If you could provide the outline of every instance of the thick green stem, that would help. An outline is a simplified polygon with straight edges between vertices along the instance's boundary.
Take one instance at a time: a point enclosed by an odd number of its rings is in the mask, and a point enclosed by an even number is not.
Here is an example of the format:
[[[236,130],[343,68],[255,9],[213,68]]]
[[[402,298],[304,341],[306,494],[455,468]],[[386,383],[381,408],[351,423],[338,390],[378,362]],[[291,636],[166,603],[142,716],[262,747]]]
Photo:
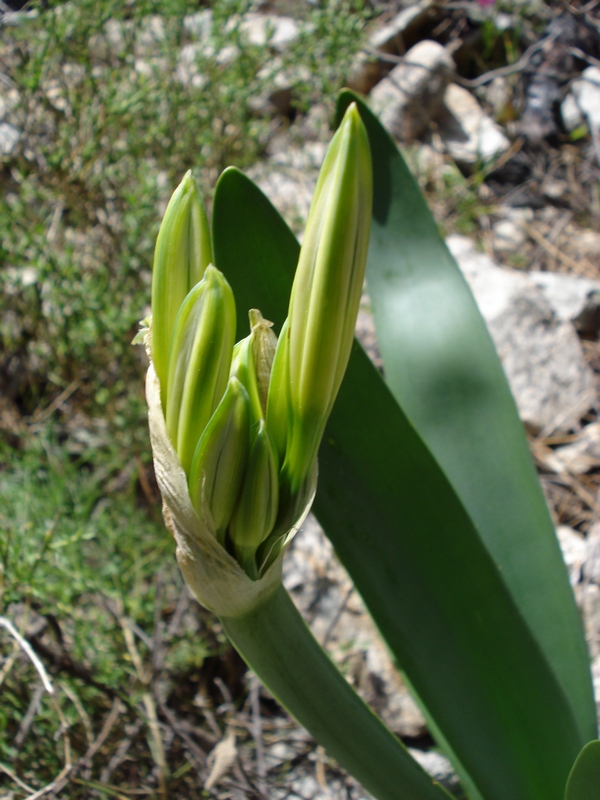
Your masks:
[[[446,800],[450,796],[418,766],[401,743],[371,711],[342,676],[312,635],[284,588],[280,586],[275,593],[253,611],[238,617],[220,618],[226,633],[243,658],[283,706],[297,719],[343,768],[347,770],[378,800]]]

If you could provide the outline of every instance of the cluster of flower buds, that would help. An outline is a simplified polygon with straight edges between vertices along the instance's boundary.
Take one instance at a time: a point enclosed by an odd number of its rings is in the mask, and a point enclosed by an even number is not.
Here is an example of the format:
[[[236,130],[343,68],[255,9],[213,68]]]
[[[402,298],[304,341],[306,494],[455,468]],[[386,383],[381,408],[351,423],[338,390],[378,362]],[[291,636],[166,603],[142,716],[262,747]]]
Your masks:
[[[367,136],[355,105],[347,112],[325,158],[311,208],[290,301],[289,314],[278,339],[258,310],[250,310],[250,335],[235,344],[236,312],[233,292],[224,275],[214,266],[207,218],[191,173],[187,173],[167,207],[157,242],[153,277],[151,356],[160,387],[160,399],[168,436],[185,473],[191,502],[199,517],[208,521],[215,539],[239,564],[251,580],[258,580],[276,559],[314,493],[318,448],[348,361],[363,282],[368,243],[372,195],[371,161]]]

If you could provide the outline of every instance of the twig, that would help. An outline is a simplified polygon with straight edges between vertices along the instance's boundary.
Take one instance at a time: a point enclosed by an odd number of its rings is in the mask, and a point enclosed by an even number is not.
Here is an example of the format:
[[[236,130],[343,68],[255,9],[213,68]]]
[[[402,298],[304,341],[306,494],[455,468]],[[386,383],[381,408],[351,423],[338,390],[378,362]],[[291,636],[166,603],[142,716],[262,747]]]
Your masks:
[[[198,772],[201,773],[203,768],[206,764],[207,757],[205,752],[191,737],[184,729],[182,723],[177,719],[175,715],[157,695],[156,697],[160,711],[166,719],[173,732],[183,741],[188,748],[192,757],[196,763],[195,765]],[[214,741],[211,746],[214,746]]]
[[[324,649],[326,647],[334,630],[340,619],[354,590],[354,586],[352,584],[347,591],[342,602],[337,610],[328,627],[323,638],[321,645]]]
[[[103,745],[119,717],[122,710],[122,705],[119,699],[115,697],[111,710],[108,715],[96,740],[91,743],[87,751],[83,757],[78,763],[78,767],[85,767],[84,777],[86,777],[87,772],[91,770],[92,759]]]
[[[0,772],[4,773],[15,783],[21,788],[26,791],[31,793],[35,791],[34,789],[30,787],[25,783],[12,771],[7,766],[0,762]]]
[[[142,726],[142,722],[138,720],[129,730],[129,735],[125,739],[121,741],[107,765],[103,770],[100,776],[100,784],[107,784],[112,774],[120,765],[126,756],[135,738],[139,732]]]
[[[60,686],[66,695],[71,701],[75,707],[79,715],[85,730],[88,746],[92,745],[94,741],[93,731],[90,718],[75,691],[66,683],[61,683]]]
[[[250,677],[250,694],[252,718],[252,735],[254,739],[256,748],[256,755],[257,773],[258,779],[257,783],[260,794],[267,797],[266,773],[267,774],[266,768],[264,746],[261,714],[260,709],[260,695],[259,697],[260,684],[256,675],[253,672]]]
[[[0,616],[0,626],[5,628],[16,641],[29,658],[38,672],[40,676],[45,689],[51,696],[55,693],[51,682],[42,663],[33,650],[30,644],[18,632],[10,621],[6,618]]]
[[[151,753],[158,769],[159,787],[159,792],[162,797],[167,798],[166,778],[168,770],[164,747],[159,727],[155,703],[151,692],[147,690],[143,694],[142,699],[146,712],[148,725],[151,736],[149,743]],[[140,656],[137,650],[130,623],[126,618],[119,616],[119,621],[121,625],[129,654],[137,672],[138,678],[143,685],[148,686],[152,676],[145,670]]]
[[[540,245],[550,254],[572,269],[578,274],[590,277],[596,276],[596,271],[592,264],[584,257],[579,262],[564,253],[546,239],[543,235],[538,232],[536,228],[526,221],[522,222],[523,227],[530,237]]]
[[[46,409],[35,412],[31,420],[32,426],[35,426],[42,422],[54,413],[62,404],[66,400],[79,388],[80,383],[79,379],[75,379],[52,401]]]
[[[38,712],[43,694],[45,690],[43,685],[39,684],[36,689],[32,697],[27,711],[21,722],[20,726],[14,741],[15,747],[19,750],[23,743],[34,719]]]

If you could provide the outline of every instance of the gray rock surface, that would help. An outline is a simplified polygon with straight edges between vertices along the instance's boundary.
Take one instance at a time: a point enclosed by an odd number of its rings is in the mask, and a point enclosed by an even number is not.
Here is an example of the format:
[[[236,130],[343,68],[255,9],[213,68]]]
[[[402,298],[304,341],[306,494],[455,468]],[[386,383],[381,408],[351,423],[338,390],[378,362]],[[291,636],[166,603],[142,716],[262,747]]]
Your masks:
[[[429,40],[424,40],[416,45],[407,52],[403,62],[394,68],[371,92],[371,106],[389,132],[400,141],[407,141],[416,138],[425,130],[432,118],[441,110],[444,94],[454,71],[454,63],[448,52],[439,43]]]
[[[600,67],[593,66],[585,69],[578,80],[574,81],[571,91],[581,112],[586,118],[590,127],[597,131],[600,130]]]
[[[448,153],[457,163],[472,166],[479,162],[486,162],[505,152],[510,147],[510,142],[499,127],[483,110],[474,96],[467,90],[456,84],[451,84],[447,87],[444,97],[444,110],[439,119],[440,135]]]
[[[532,271],[527,273],[529,277],[538,288],[559,319],[571,322],[580,333],[590,336],[597,335],[600,330],[600,281],[578,276],[561,273]]]
[[[432,0],[422,0],[403,9],[390,20],[373,31],[367,41],[364,51],[358,55],[345,82],[348,87],[365,95],[369,93],[372,89],[390,69],[389,62],[376,58],[377,52],[390,55],[403,55],[411,46],[417,42],[424,27],[431,16],[433,5]]]
[[[501,359],[523,422],[533,431],[550,430],[567,430],[576,425],[581,416],[597,401],[593,375],[585,361],[580,343],[572,324],[560,319],[549,306],[541,292],[526,274],[497,266],[489,257],[476,251],[471,241],[465,237],[453,236],[446,240],[469,284],[492,336]]]

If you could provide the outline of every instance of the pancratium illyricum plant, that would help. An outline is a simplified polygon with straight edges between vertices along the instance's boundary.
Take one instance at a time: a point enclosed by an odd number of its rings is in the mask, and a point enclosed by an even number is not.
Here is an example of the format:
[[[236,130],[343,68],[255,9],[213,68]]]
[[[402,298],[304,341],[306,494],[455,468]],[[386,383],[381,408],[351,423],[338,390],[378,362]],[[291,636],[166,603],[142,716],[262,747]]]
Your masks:
[[[404,749],[358,697],[311,636],[280,582],[283,550],[307,514],[316,491],[318,449],[348,362],[364,277],[369,236],[372,195],[371,155],[367,135],[356,106],[347,112],[326,154],[310,211],[286,318],[278,337],[258,309],[249,309],[249,335],[235,343],[236,313],[233,291],[213,258],[207,218],[191,173],[187,173],[168,205],[157,241],[153,279],[152,317],[144,338],[150,359],[147,381],[150,432],[156,477],[162,495],[164,520],[176,540],[178,561],[187,584],[200,603],[217,613],[230,640],[271,690],[335,757],[381,800],[395,800],[398,774],[407,773],[406,783],[426,799],[445,796],[408,756]]]

